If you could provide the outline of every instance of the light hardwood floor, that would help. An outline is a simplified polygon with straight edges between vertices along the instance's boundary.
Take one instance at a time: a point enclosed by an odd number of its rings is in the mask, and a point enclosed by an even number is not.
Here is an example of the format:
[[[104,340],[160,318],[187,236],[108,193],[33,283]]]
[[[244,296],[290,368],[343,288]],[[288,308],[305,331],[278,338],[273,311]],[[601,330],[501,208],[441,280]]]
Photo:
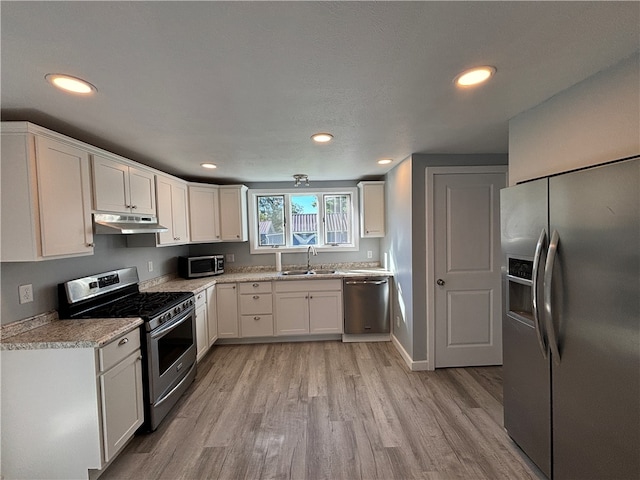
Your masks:
[[[310,342],[253,345],[215,346],[199,365],[197,379],[155,433],[135,437],[100,479],[378,479],[544,479],[502,429],[502,391],[500,367],[445,369],[432,372],[409,372],[391,343]]]

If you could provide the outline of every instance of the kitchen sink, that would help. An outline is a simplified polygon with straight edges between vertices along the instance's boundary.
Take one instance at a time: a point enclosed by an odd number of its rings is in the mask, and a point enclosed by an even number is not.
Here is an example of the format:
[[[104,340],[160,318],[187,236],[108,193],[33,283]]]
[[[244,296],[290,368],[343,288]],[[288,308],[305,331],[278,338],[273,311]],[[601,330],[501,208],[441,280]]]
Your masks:
[[[312,273],[320,275],[325,274],[332,274],[336,273],[336,270],[328,269],[318,269],[316,270],[312,270]]]
[[[315,275],[332,274],[336,273],[336,270],[328,269],[319,269],[317,270],[294,270],[286,271],[282,272],[282,275],[293,276]]]
[[[301,275],[308,275],[313,274],[313,271],[301,270],[289,270],[291,271],[286,271],[282,272],[282,275],[294,276]]]

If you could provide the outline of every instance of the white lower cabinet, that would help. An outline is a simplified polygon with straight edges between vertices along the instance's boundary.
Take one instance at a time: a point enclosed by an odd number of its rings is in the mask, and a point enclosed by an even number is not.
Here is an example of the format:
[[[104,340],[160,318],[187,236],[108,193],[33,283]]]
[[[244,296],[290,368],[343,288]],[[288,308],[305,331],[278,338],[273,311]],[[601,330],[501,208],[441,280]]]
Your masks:
[[[273,336],[274,332],[273,327],[273,303],[272,286],[271,282],[247,282],[239,284],[239,308],[240,334],[242,338],[251,337],[256,337]]]
[[[208,311],[206,291],[202,291],[196,295],[195,315],[196,323],[196,339],[197,359],[199,362],[207,352],[210,346],[208,328]]]
[[[142,382],[142,360],[139,330],[135,330],[100,349],[99,353],[100,363],[102,371],[99,376],[101,395],[103,438],[103,453],[105,462],[109,462],[134,434],[138,427],[142,425],[144,418]]]
[[[207,320],[209,343],[209,348],[218,338],[218,323],[216,289],[217,289],[216,284],[212,286],[207,288],[206,291],[207,313]]]
[[[237,338],[239,335],[238,320],[238,304],[236,284],[216,284],[216,291],[218,338]]]
[[[103,470],[131,437],[144,420],[140,330],[134,329],[101,348],[58,348],[27,350],[0,350],[2,367],[1,477],[6,478],[52,479],[89,478],[89,470]]]
[[[283,336],[292,335],[335,333],[342,333],[342,280],[329,279],[331,280],[303,280],[276,282],[275,289],[274,309],[276,330],[274,334]]]

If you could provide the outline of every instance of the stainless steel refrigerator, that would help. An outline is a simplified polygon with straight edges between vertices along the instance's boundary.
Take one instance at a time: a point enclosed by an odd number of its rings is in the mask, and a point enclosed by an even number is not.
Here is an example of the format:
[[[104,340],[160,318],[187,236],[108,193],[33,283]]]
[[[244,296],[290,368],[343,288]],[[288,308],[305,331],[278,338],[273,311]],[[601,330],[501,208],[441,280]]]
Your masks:
[[[550,479],[640,479],[640,156],[629,159],[520,184],[501,190],[501,215],[503,266],[504,423],[509,435]]]

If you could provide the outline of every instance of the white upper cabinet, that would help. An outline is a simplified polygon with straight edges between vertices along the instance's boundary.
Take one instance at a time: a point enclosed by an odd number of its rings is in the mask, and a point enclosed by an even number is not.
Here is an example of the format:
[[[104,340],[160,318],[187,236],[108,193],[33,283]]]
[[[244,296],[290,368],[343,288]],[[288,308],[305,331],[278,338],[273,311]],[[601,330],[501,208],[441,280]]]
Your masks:
[[[248,188],[242,185],[219,186],[220,216],[220,233],[222,241],[232,241],[239,242],[248,240],[247,201],[247,194]]]
[[[192,242],[217,242],[221,241],[219,213],[219,190],[217,185],[197,184],[189,184],[188,190],[189,196],[190,238]]]
[[[158,221],[162,225],[168,228],[167,232],[157,233],[157,245],[173,245],[189,243],[188,222],[188,190],[187,183],[176,178],[174,178],[156,175]]]
[[[124,213],[134,213],[156,215],[156,195],[154,181],[155,176],[153,172],[99,155],[92,155],[94,198],[94,209],[100,211]]]
[[[384,181],[368,181],[358,183],[358,187],[360,191],[360,224],[361,230],[360,235],[362,238],[375,237],[385,237],[385,220]]]
[[[73,140],[25,122],[2,122],[2,138],[1,191],[2,199],[2,241],[1,258],[2,262],[43,260],[93,254],[93,238],[91,216],[91,184],[88,152]]]

